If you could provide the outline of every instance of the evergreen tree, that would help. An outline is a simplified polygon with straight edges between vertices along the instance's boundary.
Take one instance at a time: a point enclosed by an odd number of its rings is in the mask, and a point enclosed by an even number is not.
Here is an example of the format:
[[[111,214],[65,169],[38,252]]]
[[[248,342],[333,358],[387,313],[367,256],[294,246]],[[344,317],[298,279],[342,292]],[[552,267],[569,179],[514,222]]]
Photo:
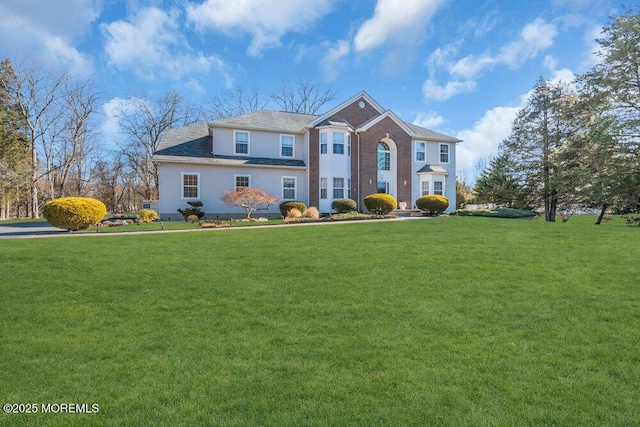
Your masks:
[[[525,106],[518,114],[513,123],[511,134],[501,145],[501,151],[507,154],[513,163],[513,170],[515,177],[535,203],[544,207],[546,221],[555,221],[557,207],[562,195],[560,191],[560,170],[555,158],[555,154],[565,143],[571,131],[563,117],[562,100],[571,94],[564,84],[553,84],[540,78]]]

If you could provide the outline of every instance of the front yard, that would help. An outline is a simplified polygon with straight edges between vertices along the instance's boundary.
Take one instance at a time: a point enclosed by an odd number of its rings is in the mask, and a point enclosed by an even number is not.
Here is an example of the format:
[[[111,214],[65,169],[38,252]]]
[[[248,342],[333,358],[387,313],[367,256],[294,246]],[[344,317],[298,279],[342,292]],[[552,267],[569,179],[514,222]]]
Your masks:
[[[1,425],[488,425],[635,425],[640,417],[640,271],[638,267],[640,227],[627,226],[620,219],[595,227],[590,219],[573,218],[566,224],[489,218],[445,217],[429,220],[348,223],[314,227],[280,227],[217,232],[151,234],[0,241],[2,270],[0,324],[2,343],[0,390],[1,403],[97,403],[98,414],[0,414]]]

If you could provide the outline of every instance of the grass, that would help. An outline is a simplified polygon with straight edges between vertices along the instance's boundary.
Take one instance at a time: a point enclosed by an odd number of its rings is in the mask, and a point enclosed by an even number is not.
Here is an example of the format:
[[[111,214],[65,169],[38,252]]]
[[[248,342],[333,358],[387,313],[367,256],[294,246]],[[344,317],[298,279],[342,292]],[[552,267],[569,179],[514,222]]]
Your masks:
[[[485,218],[443,217],[436,219],[182,233],[12,240],[0,241],[2,270],[0,389],[1,403],[99,403],[98,414],[0,414],[0,425],[412,425],[638,425],[640,412],[640,271],[638,267],[640,227],[625,226],[619,218],[595,227],[591,218],[572,218],[567,224]]]

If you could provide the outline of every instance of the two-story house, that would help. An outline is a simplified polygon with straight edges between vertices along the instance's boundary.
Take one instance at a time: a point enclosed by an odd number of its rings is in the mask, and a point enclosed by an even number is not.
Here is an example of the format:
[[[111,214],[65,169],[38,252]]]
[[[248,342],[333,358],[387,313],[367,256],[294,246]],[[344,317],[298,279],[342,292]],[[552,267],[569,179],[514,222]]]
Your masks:
[[[363,200],[368,195],[381,192],[391,194],[400,202],[406,202],[409,208],[413,207],[417,198],[426,194],[441,194],[451,200],[450,210],[455,203],[455,175],[456,145],[461,140],[402,121],[394,112],[384,109],[364,91],[320,116],[264,110],[167,131],[153,157],[159,168],[159,213],[162,218],[180,218],[176,209],[186,207],[186,201],[201,200],[208,218],[238,216],[243,211],[225,205],[219,198],[226,191],[243,187],[256,187],[287,200],[300,200],[324,213],[331,213],[331,202],[338,197],[356,199],[360,211],[365,210]],[[278,206],[273,206],[264,213],[272,217],[279,214]]]

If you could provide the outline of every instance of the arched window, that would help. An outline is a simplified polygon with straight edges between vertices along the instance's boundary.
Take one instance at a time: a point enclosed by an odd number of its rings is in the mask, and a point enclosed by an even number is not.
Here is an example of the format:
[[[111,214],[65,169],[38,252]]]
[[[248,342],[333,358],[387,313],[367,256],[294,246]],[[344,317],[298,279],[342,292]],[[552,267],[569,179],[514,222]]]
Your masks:
[[[378,142],[378,170],[389,171],[391,168],[391,152],[388,145],[383,142]]]

